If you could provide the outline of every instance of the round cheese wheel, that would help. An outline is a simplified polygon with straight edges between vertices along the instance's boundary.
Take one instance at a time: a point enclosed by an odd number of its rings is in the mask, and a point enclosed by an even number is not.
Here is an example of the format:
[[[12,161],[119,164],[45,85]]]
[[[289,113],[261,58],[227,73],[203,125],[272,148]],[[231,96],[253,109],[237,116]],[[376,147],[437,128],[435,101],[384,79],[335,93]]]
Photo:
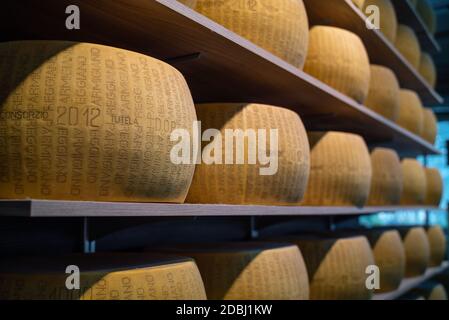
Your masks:
[[[187,200],[191,203],[255,204],[264,205],[294,205],[302,200],[309,174],[309,146],[306,132],[300,118],[296,113],[283,108],[265,105],[253,104],[232,104],[219,103],[197,105],[196,108],[203,132],[214,129],[212,142],[204,142],[202,164],[197,166]],[[240,134],[233,139],[231,133],[248,133],[245,139]],[[276,133],[278,142],[270,139],[271,133]],[[239,152],[242,156],[241,164],[236,163]],[[232,165],[226,163],[226,158],[232,156]],[[242,141],[242,148],[238,146],[238,141]],[[218,155],[218,151],[222,151],[222,156]],[[261,157],[261,153],[269,159]],[[266,141],[261,139],[265,135]]]
[[[397,124],[410,131],[418,135],[422,135],[424,123],[424,117],[422,104],[420,99],[416,92],[409,90],[401,90],[399,97],[400,102],[399,115],[397,120]]]
[[[303,68],[308,46],[308,31],[309,25],[306,11],[302,0],[262,0],[254,1],[238,0],[228,1],[206,0],[197,0],[196,10],[225,27],[247,39],[293,65],[301,69]]]
[[[422,53],[420,61],[419,71],[420,73],[432,88],[436,88],[437,76],[437,72],[436,67],[432,58],[428,53]]]
[[[221,243],[179,246],[175,248],[169,248],[163,249],[177,254],[194,258],[202,275],[208,298],[214,300],[307,300],[309,296],[309,288],[307,272],[301,253],[296,246],[291,244],[265,243]]]
[[[310,30],[309,47],[306,62],[304,67],[304,71],[360,103],[364,102],[368,94],[370,78],[370,68],[368,55],[364,46],[360,38],[355,34],[349,31],[335,27],[323,26],[315,26]]]
[[[421,49],[419,41],[414,31],[409,27],[405,25],[399,24],[398,26],[396,39],[395,46],[399,51],[410,63],[414,68],[418,70],[419,68],[421,56]]]
[[[371,65],[371,73],[369,93],[364,103],[367,107],[373,110],[388,119],[394,121],[396,121],[399,115],[400,101],[399,95],[400,91],[399,83],[394,73],[388,68],[376,65]]]
[[[51,257],[3,259],[0,263],[0,299],[17,300],[17,299],[36,300],[206,300],[206,295],[200,273],[194,261],[188,258],[143,254],[94,254]],[[71,290],[71,286],[76,284],[76,274],[79,270],[79,290]]]
[[[426,233],[424,229],[420,227],[401,230],[401,234],[403,241],[405,250],[406,260],[406,271],[405,273],[406,277],[415,277],[424,274],[429,264],[430,254],[430,247],[428,239]]]
[[[401,164],[398,155],[394,150],[382,148],[376,148],[371,152],[372,175],[370,192],[367,204],[373,206],[384,206],[399,205],[402,191],[402,177]]]
[[[434,226],[427,229],[427,234],[429,242],[430,248],[430,260],[429,267],[437,267],[441,265],[446,255],[447,248],[446,247],[446,243],[447,239],[443,230],[440,226]]]
[[[360,136],[352,134],[339,132],[309,132],[309,138],[311,149],[311,168],[309,181],[302,205],[320,206],[363,206],[368,198],[372,173],[370,156],[366,145],[364,141]]]
[[[438,121],[434,113],[431,109],[424,108],[423,111],[423,124],[422,137],[427,141],[432,144],[435,144],[437,135],[438,133]]]
[[[425,168],[426,184],[426,191],[425,204],[432,206],[439,206],[440,204],[443,192],[443,180],[440,173],[438,169],[430,168]]]
[[[435,11],[432,6],[432,3],[427,0],[417,0],[416,9],[426,25],[429,31],[433,34],[435,34],[437,29],[437,17]]]
[[[161,61],[133,52],[94,44],[56,41],[21,41],[0,43],[0,73],[11,75],[0,79],[1,110],[0,115],[0,199],[24,199],[28,198],[62,200],[124,201],[151,202],[184,202],[194,171],[194,164],[178,165],[171,163],[170,152],[176,143],[169,139],[174,128],[181,128],[191,132],[196,116],[191,94],[183,77],[176,69]]]
[[[428,295],[428,300],[448,300],[448,296],[446,291],[443,285],[439,284],[438,284],[431,290],[429,296]]]
[[[423,296],[426,300],[448,300],[448,298],[446,290],[443,285],[437,282],[433,281],[430,281],[420,285],[412,290],[412,293]]]
[[[402,170],[403,184],[400,204],[405,205],[417,205],[424,204],[426,196],[427,183],[426,180],[426,174],[424,169],[418,161],[414,159],[404,159],[401,164]]]

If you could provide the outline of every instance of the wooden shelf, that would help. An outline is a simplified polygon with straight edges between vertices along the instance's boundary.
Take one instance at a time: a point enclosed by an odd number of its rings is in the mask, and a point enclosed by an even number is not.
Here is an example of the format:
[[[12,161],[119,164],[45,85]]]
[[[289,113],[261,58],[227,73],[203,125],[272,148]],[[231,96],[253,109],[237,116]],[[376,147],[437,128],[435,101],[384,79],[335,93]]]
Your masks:
[[[401,210],[442,210],[436,207],[404,207],[400,206],[388,207],[367,207],[363,208],[349,207],[315,207],[271,206],[233,205],[181,204],[147,203],[134,203],[79,201],[24,200],[0,200],[0,216],[27,217],[121,217],[125,216],[146,217],[165,217],[174,216],[183,217],[206,216],[327,216],[350,215],[362,215],[371,214],[379,212],[393,212]]]
[[[407,278],[402,281],[400,287],[395,291],[390,292],[382,294],[378,294],[373,296],[373,300],[393,300],[398,298],[405,294],[414,288],[418,287],[421,284],[449,268],[449,262],[445,262],[439,267],[429,268],[423,276],[412,278]]]
[[[346,29],[358,34],[363,41],[368,52],[371,63],[383,65],[392,69],[395,73],[402,87],[416,91],[420,96],[423,102],[427,106],[438,105],[444,102],[442,97],[436,93],[434,89],[430,86],[414,67],[409,63],[387,38],[378,30],[372,30],[367,28],[364,14],[353,4],[351,0],[333,0],[327,1],[325,6],[321,1],[311,0],[304,0],[306,5],[310,23],[313,25],[330,25]],[[404,0],[399,1],[404,2]]]
[[[282,106],[292,109],[300,114],[308,130],[338,130],[362,134],[369,144],[392,147],[405,156],[423,154],[439,154],[438,150],[418,136],[411,133],[310,76],[200,14],[173,0],[112,0],[50,0],[39,2],[25,0],[15,2],[8,1],[4,10],[17,13],[12,19],[0,20],[0,40],[35,39],[61,39],[99,43],[124,48],[153,56],[171,63],[185,75],[196,102],[256,102]],[[79,5],[82,16],[82,26],[80,30],[66,30],[64,22],[65,17],[62,13],[69,4]],[[350,19],[358,18],[352,6],[339,6],[348,12]],[[336,6],[326,4],[323,8]],[[398,64],[397,60],[393,59],[392,64]],[[410,83],[420,84],[412,79]],[[423,87],[421,92],[429,92]]]
[[[416,33],[420,41],[421,49],[431,54],[436,54],[441,51],[441,47],[430,32],[422,19],[413,6],[406,0],[393,0],[394,5],[397,13],[399,23],[407,25],[413,29]]]

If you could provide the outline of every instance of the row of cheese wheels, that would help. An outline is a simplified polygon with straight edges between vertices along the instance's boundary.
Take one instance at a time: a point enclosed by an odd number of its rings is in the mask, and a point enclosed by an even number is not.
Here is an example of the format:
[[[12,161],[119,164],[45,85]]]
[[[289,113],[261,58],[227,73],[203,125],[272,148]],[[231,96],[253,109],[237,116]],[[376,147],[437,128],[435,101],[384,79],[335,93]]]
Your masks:
[[[249,299],[260,300],[283,299],[370,299],[375,288],[379,293],[396,290],[404,276],[412,277],[420,275],[430,266],[440,266],[445,255],[446,239],[440,227],[431,227],[427,232],[422,228],[414,228],[405,230],[365,231],[337,238],[328,236],[295,236],[275,239],[266,242],[184,245],[166,248],[149,249],[152,254],[103,254],[81,255],[53,258],[48,257],[4,259],[0,262],[0,299],[206,299]],[[73,270],[80,272],[79,290],[68,290],[75,282],[70,277]],[[378,268],[373,287],[369,286],[369,269],[372,265]],[[67,272],[67,265],[72,268]]]

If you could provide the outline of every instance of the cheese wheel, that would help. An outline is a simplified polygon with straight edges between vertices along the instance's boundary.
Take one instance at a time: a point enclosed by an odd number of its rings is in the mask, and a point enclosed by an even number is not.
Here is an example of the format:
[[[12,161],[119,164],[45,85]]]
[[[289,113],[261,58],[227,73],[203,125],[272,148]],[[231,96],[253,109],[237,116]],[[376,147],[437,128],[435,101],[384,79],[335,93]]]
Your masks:
[[[417,3],[416,8],[418,13],[421,17],[426,25],[431,34],[435,34],[437,29],[437,17],[435,11],[432,6],[432,4],[427,0],[417,0]]]
[[[423,296],[426,300],[448,300],[448,298],[446,290],[443,285],[434,281],[430,281],[430,282],[425,283],[412,290],[412,293]]]
[[[372,174],[370,192],[367,204],[373,206],[384,206],[399,205],[402,191],[402,177],[401,164],[398,155],[394,150],[382,148],[375,148],[371,154]]]
[[[204,286],[198,268],[192,259],[158,255],[140,254],[90,254],[88,255],[75,255],[60,257],[21,258],[11,259],[3,259],[0,263],[0,299],[15,300],[19,299],[58,300],[205,300],[206,296]],[[72,285],[76,283],[74,279],[76,269],[71,269],[66,273],[67,266],[74,266],[78,268],[80,290],[68,290],[67,284]]]
[[[426,184],[426,191],[425,204],[432,206],[439,206],[440,204],[443,192],[443,180],[440,173],[438,169],[430,168],[425,168]]]
[[[397,120],[397,124],[410,131],[418,135],[422,135],[424,123],[424,117],[422,104],[420,99],[416,92],[409,90],[400,90],[400,102],[399,115]]]
[[[404,159],[401,164],[402,170],[403,184],[400,204],[405,205],[420,205],[425,203],[427,184],[426,179],[426,174],[424,169],[418,161],[414,159]]]
[[[448,300],[448,296],[446,291],[443,285],[439,284],[435,286],[434,286],[430,293],[428,297],[428,300]]]
[[[426,270],[429,264],[430,254],[430,247],[428,239],[426,233],[424,229],[420,227],[401,230],[401,234],[403,241],[405,250],[406,262],[406,271],[405,273],[406,277],[414,277],[422,275]]]
[[[419,69],[421,53],[421,49],[419,41],[414,31],[409,27],[405,25],[399,24],[398,26],[396,39],[395,46],[399,51],[408,61],[415,69]]]
[[[356,206],[360,207],[364,205],[369,195],[372,173],[370,156],[366,145],[364,141],[360,136],[348,133],[334,132],[309,132],[309,138],[311,149],[311,167],[309,181],[302,205],[320,206]]]
[[[438,121],[434,113],[431,109],[424,108],[423,111],[423,124],[422,137],[427,141],[432,144],[435,144],[437,135],[438,133]]]
[[[310,300],[343,300],[370,299],[372,295],[372,291],[367,289],[366,284],[367,275],[366,272],[367,267],[374,264],[374,259],[372,251],[366,237],[358,236],[359,237],[335,238],[287,238],[286,240],[298,245],[303,255],[310,281]]]
[[[394,73],[388,68],[376,65],[371,65],[371,74],[369,92],[364,104],[368,107],[386,118],[393,121],[396,121],[399,115],[400,102],[399,97],[400,89],[398,81]]]
[[[293,65],[301,69],[303,68],[307,50],[309,37],[308,32],[309,25],[306,11],[302,0],[260,0],[256,1],[234,0],[230,1],[204,0],[198,0],[195,9],[206,16],[234,32],[249,40]]]
[[[181,128],[191,132],[196,116],[192,98],[184,78],[176,69],[161,61],[133,52],[94,44],[54,41],[21,41],[0,43],[0,73],[4,75],[0,80],[1,109],[0,116],[0,198],[15,199],[91,200],[100,201],[184,202],[194,171],[194,164],[176,165],[171,162],[170,151],[176,143],[169,140],[173,129]]]
[[[218,103],[197,105],[196,110],[204,132],[210,129],[217,129],[214,133],[213,143],[203,147],[203,161],[196,169],[191,187],[186,202],[195,203],[251,204],[268,205],[295,205],[303,198],[309,174],[309,146],[306,132],[299,116],[290,110],[278,107],[256,104],[230,104]],[[248,133],[242,146],[247,146],[246,151],[239,147],[237,141],[243,141],[243,134],[233,140],[229,134],[237,131]],[[214,154],[222,150],[222,155],[205,161],[205,155]],[[267,157],[271,154],[271,159],[264,165],[260,156],[261,151]],[[237,164],[237,156],[239,152],[244,158],[243,164]],[[233,165],[227,164],[225,159],[233,155]],[[270,138],[272,133],[276,133],[278,137],[278,143]],[[266,141],[260,138],[266,136]],[[250,156],[254,156],[252,161]],[[216,144],[219,140],[220,145]]]
[[[387,39],[394,43],[396,38],[398,23],[394,6],[390,0],[352,0],[362,11],[365,15],[367,13],[366,11],[369,6],[376,6],[379,8],[380,16],[380,29]]]
[[[430,249],[430,260],[429,267],[437,267],[441,265],[446,255],[446,243],[447,239],[443,230],[440,226],[434,226],[427,229],[427,236],[429,241]]]
[[[163,249],[177,254],[194,258],[202,275],[208,298],[216,300],[307,300],[309,296],[309,287],[307,273],[301,253],[296,246],[289,244],[267,243],[216,243],[212,244],[188,245]]]
[[[197,0],[177,0],[180,2],[191,8],[194,8],[196,6]]]
[[[431,56],[427,53],[422,53],[420,60],[419,72],[433,89],[434,88],[436,87],[437,77],[437,72],[435,64]]]
[[[368,94],[370,78],[370,68],[368,55],[364,46],[360,38],[355,34],[349,31],[338,28],[325,26],[315,26],[310,30],[309,47],[306,62],[304,67],[304,71],[360,103],[364,102]]]

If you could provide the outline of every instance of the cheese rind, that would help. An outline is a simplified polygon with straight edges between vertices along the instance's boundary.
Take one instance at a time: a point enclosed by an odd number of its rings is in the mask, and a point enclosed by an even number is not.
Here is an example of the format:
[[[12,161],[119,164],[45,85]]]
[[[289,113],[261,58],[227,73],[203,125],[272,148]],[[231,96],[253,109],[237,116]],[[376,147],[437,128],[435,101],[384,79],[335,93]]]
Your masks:
[[[422,275],[426,270],[429,265],[430,255],[430,247],[428,239],[426,233],[424,229],[420,227],[412,228],[406,230],[401,230],[401,234],[403,241],[405,250],[406,260],[406,271],[405,273],[406,277],[414,277]]]
[[[197,4],[197,0],[176,0],[182,3],[191,8],[195,8],[196,4]]]
[[[437,72],[435,64],[431,56],[427,53],[423,52],[421,56],[419,70],[420,73],[425,79],[432,88],[435,88],[437,81]]]
[[[399,115],[397,120],[397,124],[410,131],[418,135],[422,135],[423,131],[424,123],[424,109],[421,101],[418,95],[414,91],[408,90],[400,90],[400,102]]]
[[[426,184],[426,194],[424,204],[432,206],[439,206],[440,204],[443,192],[443,180],[441,175],[438,169],[432,168],[425,168]]]
[[[425,108],[423,110],[423,124],[422,137],[427,141],[433,145],[436,141],[436,139],[438,132],[438,121],[434,113],[431,109]]]
[[[429,241],[430,249],[430,260],[429,267],[437,267],[441,265],[446,255],[446,238],[445,234],[443,230],[440,226],[434,226],[427,229],[427,236]]]
[[[401,164],[402,170],[403,184],[400,205],[420,205],[425,203],[426,193],[427,188],[426,175],[425,171],[421,164],[417,160],[408,158],[403,160]]]
[[[395,45],[396,47],[414,68],[418,70],[419,68],[421,56],[421,49],[419,41],[414,31],[409,27],[405,25],[399,24],[397,31],[397,33]]]

